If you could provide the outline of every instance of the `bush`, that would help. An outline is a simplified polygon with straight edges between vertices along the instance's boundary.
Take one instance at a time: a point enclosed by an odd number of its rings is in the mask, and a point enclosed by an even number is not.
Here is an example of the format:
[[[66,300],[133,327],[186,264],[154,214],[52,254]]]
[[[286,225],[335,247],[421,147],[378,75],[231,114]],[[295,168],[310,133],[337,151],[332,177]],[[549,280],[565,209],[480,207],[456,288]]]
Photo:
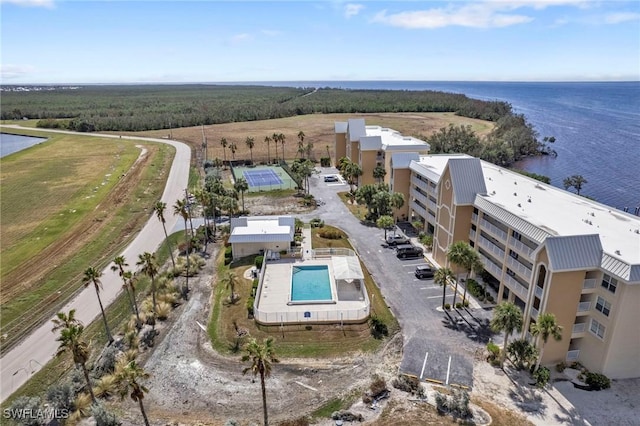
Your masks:
[[[377,316],[374,315],[370,317],[369,323],[373,337],[377,339],[381,339],[388,335],[388,328],[386,324]]]
[[[563,361],[555,365],[557,366],[555,367],[557,372],[562,373],[566,368],[567,367],[565,362]]]
[[[94,370],[95,374],[99,377],[105,374],[113,373],[115,367],[117,355],[121,352],[115,345],[111,345],[105,348],[96,364]]]
[[[46,390],[46,400],[52,409],[72,411],[73,409],[73,403],[76,397],[77,392],[74,389],[70,382],[65,382],[58,384],[54,384]]]
[[[372,397],[375,398],[384,392],[387,391],[387,387],[386,382],[382,377],[376,375],[375,377],[374,375],[372,382],[370,386],[370,392]]]
[[[321,157],[320,159],[320,163],[321,167],[330,167],[330,157]]]
[[[261,270],[264,260],[264,256],[260,255],[261,256],[256,256],[254,260],[254,264],[258,270]]]
[[[531,367],[537,359],[538,355],[538,350],[530,343],[525,339],[518,339],[509,344],[507,348],[507,353],[513,361],[517,369],[522,370],[522,369]]]
[[[468,300],[466,300],[463,302],[463,306],[466,308],[469,307],[470,304]]]
[[[446,413],[461,419],[466,419],[472,416],[472,413],[469,407],[470,398],[468,392],[454,389],[451,396],[444,395],[438,392],[435,397],[437,408],[439,412]]]
[[[499,346],[493,342],[489,341],[486,346],[489,353],[487,357],[487,361],[491,363],[494,366],[497,361],[499,364],[500,357],[500,353],[501,351]]]
[[[393,387],[402,391],[416,395],[422,396],[425,393],[420,383],[418,378],[414,376],[403,375],[399,375],[392,383]]]
[[[225,255],[224,253],[225,258],[232,258],[232,248],[233,247],[229,246],[225,248]]]
[[[456,309],[461,309],[463,305],[461,302],[457,302],[455,305]]]
[[[602,374],[598,373],[588,372],[586,374],[586,378],[585,383],[590,386],[591,390],[599,390],[606,389],[610,388],[610,379],[606,376]]]
[[[30,397],[22,396],[15,400],[11,405],[8,413],[3,413],[5,418],[13,419],[16,424],[27,426],[39,426],[45,424],[44,418],[37,416],[38,410],[41,409],[41,401],[39,397]],[[26,412],[31,412],[35,414],[32,416],[22,414]],[[13,417],[13,413],[15,413],[16,417]]]
[[[550,370],[546,367],[541,366],[536,372],[534,372],[533,376],[536,381],[536,385],[541,388],[543,388],[546,386],[550,379]]]
[[[337,230],[333,230],[323,229],[324,230],[318,232],[318,235],[323,238],[330,239],[341,239],[342,237],[342,232]]]
[[[313,227],[323,227],[325,222],[318,218],[315,218],[310,221],[310,226]]]
[[[449,310],[451,309],[451,305],[449,303],[445,303],[444,305],[444,309]]]
[[[251,296],[247,299],[246,306],[249,318],[253,317],[254,313],[254,303],[255,299],[254,296]]]
[[[91,413],[96,422],[96,426],[120,426],[121,423],[114,414],[106,410],[104,406],[101,402],[97,402],[91,406]]]

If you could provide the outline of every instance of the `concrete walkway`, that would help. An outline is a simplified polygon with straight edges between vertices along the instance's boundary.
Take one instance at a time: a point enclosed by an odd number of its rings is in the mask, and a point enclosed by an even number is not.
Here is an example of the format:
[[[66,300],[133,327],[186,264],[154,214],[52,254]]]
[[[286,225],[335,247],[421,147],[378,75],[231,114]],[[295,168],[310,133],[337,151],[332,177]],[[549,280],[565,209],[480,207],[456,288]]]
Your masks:
[[[311,227],[305,226],[302,231],[303,238],[302,245],[302,259],[312,259],[312,238]]]

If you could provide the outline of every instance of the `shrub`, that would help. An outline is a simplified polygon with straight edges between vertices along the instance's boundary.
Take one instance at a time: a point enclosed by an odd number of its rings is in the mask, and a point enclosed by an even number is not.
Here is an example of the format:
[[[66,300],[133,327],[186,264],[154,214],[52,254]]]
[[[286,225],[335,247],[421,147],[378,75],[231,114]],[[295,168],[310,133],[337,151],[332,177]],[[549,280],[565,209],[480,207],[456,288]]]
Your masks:
[[[255,299],[253,295],[247,299],[246,306],[248,314],[249,317],[253,317],[254,313],[254,303]]]
[[[461,309],[463,305],[461,302],[457,302],[455,305],[456,309]]]
[[[463,306],[466,308],[469,307],[470,304],[468,300],[466,300],[463,302]]]
[[[472,416],[472,413],[469,407],[470,398],[468,392],[454,389],[451,396],[444,395],[438,392],[435,398],[438,411],[451,414],[453,416],[462,419],[466,419]]]
[[[260,270],[262,267],[264,260],[264,256],[259,255],[261,256],[256,256],[254,260],[254,264],[256,267],[256,268]]]
[[[321,227],[325,224],[324,223],[322,220],[318,218],[315,218],[310,221],[310,226],[313,227]]]
[[[557,366],[555,367],[557,372],[562,373],[566,368],[567,367],[565,362],[563,361],[555,365]]]
[[[399,375],[393,382],[392,384],[394,388],[401,390],[405,392],[422,396],[424,391],[420,383],[418,378],[414,376],[403,375]]]
[[[112,395],[117,391],[116,376],[108,374],[101,377],[97,382],[93,389],[95,396],[100,397],[107,397]]]
[[[550,371],[548,368],[541,366],[537,371],[533,373],[533,376],[536,381],[536,385],[541,388],[543,388],[546,386],[550,379]]]
[[[529,367],[534,364],[538,356],[538,350],[530,343],[525,339],[518,339],[509,344],[507,348],[507,353],[514,362],[516,368],[520,370]]]
[[[320,160],[321,167],[330,167],[330,157],[321,157]]]
[[[37,413],[41,406],[41,401],[39,397],[30,397],[22,396],[14,401],[9,408],[9,412],[4,414],[9,416],[8,419],[13,419],[16,424],[27,426],[39,426],[45,424],[43,418],[40,418],[36,415],[32,416],[26,415],[22,415],[23,413],[28,412]],[[17,414],[14,419],[13,413]]]
[[[167,319],[172,310],[172,306],[168,303],[164,302],[158,302],[156,308],[156,313],[157,319],[162,321]]]
[[[446,310],[450,310],[451,309],[451,305],[449,303],[445,303],[444,307]]]
[[[386,391],[387,391],[387,387],[386,382],[382,377],[375,375],[371,383],[370,388],[370,392],[372,397],[374,398]]]
[[[373,337],[377,339],[381,339],[388,335],[388,328],[386,324],[377,316],[374,315],[370,317],[369,323]]]
[[[116,358],[120,351],[115,345],[110,345],[104,349],[100,357],[95,366],[94,371],[98,376],[111,373],[114,371],[116,360]]]
[[[599,390],[606,389],[610,388],[610,379],[606,376],[602,374],[598,373],[588,372],[586,374],[586,378],[585,383],[590,386],[591,390]]]
[[[96,422],[96,426],[120,426],[121,423],[114,414],[106,410],[104,406],[101,402],[97,402],[91,406],[91,413],[93,417]]]
[[[487,357],[487,361],[494,365],[500,361],[500,353],[501,351],[499,346],[490,340],[487,344],[487,349],[489,353]]]
[[[340,231],[336,230],[329,230],[325,229],[323,230],[318,232],[318,235],[323,238],[328,239],[340,239],[342,238],[342,234]]]
[[[76,396],[76,392],[70,382],[65,382],[58,384],[54,384],[46,390],[46,400],[52,409],[72,411],[73,407],[73,402]]]

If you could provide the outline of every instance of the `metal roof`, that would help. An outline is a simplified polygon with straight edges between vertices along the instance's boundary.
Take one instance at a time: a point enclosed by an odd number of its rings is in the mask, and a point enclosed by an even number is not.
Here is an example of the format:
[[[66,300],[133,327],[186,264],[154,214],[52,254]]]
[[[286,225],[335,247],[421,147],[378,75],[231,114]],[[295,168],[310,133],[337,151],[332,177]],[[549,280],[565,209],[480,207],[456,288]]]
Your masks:
[[[556,272],[560,271],[590,269],[591,268],[600,268],[603,252],[599,234],[593,234],[589,235],[553,236],[546,238],[542,245],[537,248],[533,253],[534,257],[543,247],[546,247],[550,265],[550,270]]]
[[[419,154],[416,152],[399,152],[391,154],[391,167],[394,169],[401,169],[408,168],[411,162],[419,160]]]
[[[472,205],[477,194],[486,194],[486,187],[481,163],[479,159],[475,158],[450,158],[447,165],[450,171],[453,189],[455,205]]]
[[[288,216],[259,216],[255,217],[248,217],[232,218],[231,223],[231,234],[229,238],[229,243],[245,243],[268,242],[289,242],[293,240],[295,229],[295,218]]]
[[[382,149],[382,140],[381,136],[364,136],[360,138],[360,151],[378,151]]]
[[[536,226],[501,207],[499,204],[495,204],[488,200],[483,196],[477,194],[474,204],[479,209],[498,219],[523,235],[540,244],[546,238],[552,234]]]
[[[354,256],[332,256],[331,259],[333,268],[334,278],[337,280],[347,280],[364,279],[364,276],[358,257]]]
[[[602,268],[606,270],[607,272],[612,274],[631,283],[640,283],[640,265],[630,265],[615,257],[606,253],[603,253],[602,260]]]
[[[352,142],[358,141],[361,137],[366,135],[366,129],[365,120],[362,118],[358,118],[354,119],[348,119],[348,128],[347,128],[349,135],[349,140]]]
[[[345,133],[347,132],[348,124],[347,122],[335,122],[334,125],[335,133]]]

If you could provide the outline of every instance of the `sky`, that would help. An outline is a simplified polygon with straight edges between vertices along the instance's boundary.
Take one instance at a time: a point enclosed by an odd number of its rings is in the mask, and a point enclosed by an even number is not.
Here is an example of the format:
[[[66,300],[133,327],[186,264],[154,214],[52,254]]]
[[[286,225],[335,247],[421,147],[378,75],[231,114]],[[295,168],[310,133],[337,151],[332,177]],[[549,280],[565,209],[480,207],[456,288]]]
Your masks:
[[[640,1],[547,0],[421,1],[117,1],[0,0],[0,59],[2,84],[224,82],[386,80],[464,81],[640,81]]]

